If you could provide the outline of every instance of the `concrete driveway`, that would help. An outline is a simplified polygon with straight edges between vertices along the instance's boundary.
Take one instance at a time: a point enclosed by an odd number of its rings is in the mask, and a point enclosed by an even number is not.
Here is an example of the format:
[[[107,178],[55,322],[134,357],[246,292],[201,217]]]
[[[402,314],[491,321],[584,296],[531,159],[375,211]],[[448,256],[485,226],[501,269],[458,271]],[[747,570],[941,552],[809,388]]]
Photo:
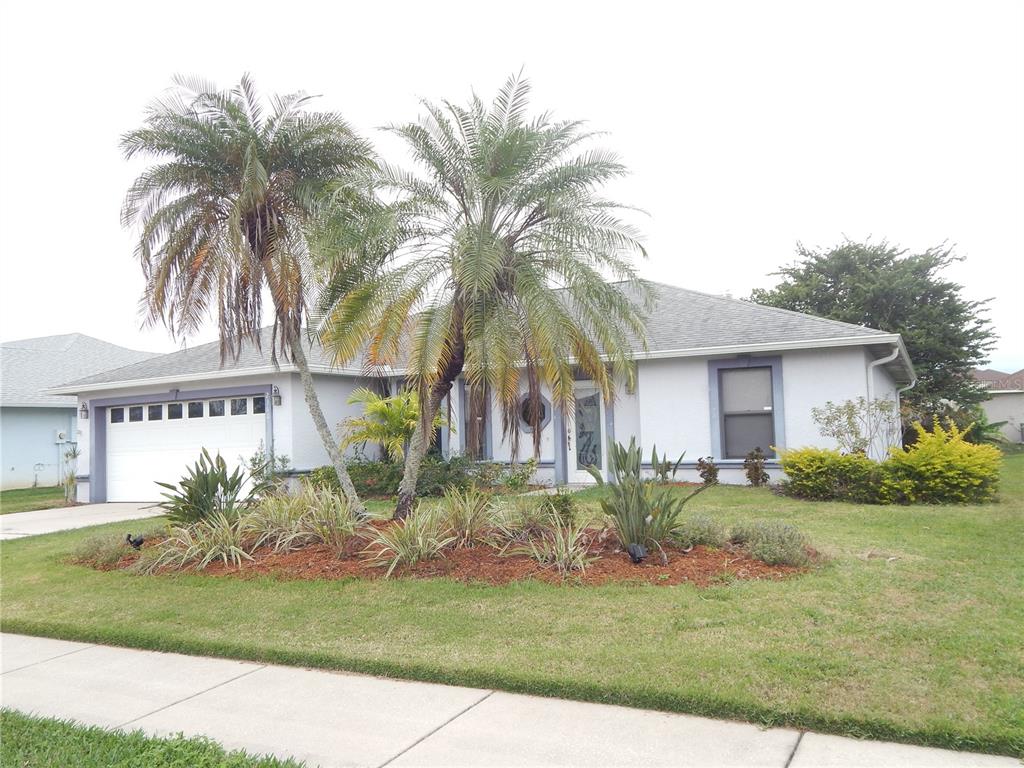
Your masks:
[[[161,515],[161,510],[150,508],[151,502],[144,503],[106,503],[15,513],[0,516],[0,541],[114,522],[135,520]]]

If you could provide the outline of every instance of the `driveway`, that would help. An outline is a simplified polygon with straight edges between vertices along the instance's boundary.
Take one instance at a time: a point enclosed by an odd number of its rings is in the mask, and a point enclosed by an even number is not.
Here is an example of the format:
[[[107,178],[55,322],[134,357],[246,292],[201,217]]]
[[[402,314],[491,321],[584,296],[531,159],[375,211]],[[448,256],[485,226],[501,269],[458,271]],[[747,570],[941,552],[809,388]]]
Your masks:
[[[114,522],[134,520],[162,515],[161,510],[149,508],[151,503],[146,503],[112,503],[92,504],[63,508],[14,513],[0,516],[0,541]]]

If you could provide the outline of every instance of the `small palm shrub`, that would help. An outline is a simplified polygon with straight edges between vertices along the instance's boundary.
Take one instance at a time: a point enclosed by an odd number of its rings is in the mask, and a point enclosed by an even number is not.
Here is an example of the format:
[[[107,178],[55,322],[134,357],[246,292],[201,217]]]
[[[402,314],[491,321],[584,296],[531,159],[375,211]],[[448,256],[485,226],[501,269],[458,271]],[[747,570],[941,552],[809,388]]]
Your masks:
[[[152,573],[162,568],[201,570],[216,560],[239,567],[244,560],[250,560],[251,543],[244,518],[230,517],[220,512],[215,512],[207,517],[190,525],[172,526],[167,538],[151,549],[153,554],[139,560],[136,570],[147,573]]]
[[[736,526],[732,529],[729,539],[731,543],[745,548],[750,556],[771,565],[786,565],[805,568],[811,561],[807,553],[808,541],[806,536],[793,525],[779,521],[757,521]]]
[[[719,548],[725,545],[729,539],[727,531],[721,523],[706,515],[696,515],[679,523],[672,532],[672,537],[684,547],[688,547],[701,545]]]
[[[521,554],[529,556],[542,565],[554,567],[563,578],[573,573],[582,574],[595,558],[588,556],[589,540],[585,533],[584,526],[565,520],[555,513],[549,511],[545,527],[538,533],[528,538],[525,543],[507,550],[505,554]]]
[[[253,480],[249,492],[242,493],[248,477],[240,466],[230,475],[226,463],[219,453],[213,459],[204,447],[196,464],[191,467],[177,485],[161,482],[156,484],[168,490],[160,495],[165,499],[156,506],[163,509],[171,522],[180,525],[197,522],[218,514],[232,519],[250,507],[255,499],[271,488],[267,480]]]
[[[444,549],[456,541],[439,510],[425,508],[421,504],[413,514],[404,519],[379,528],[373,528],[368,536],[369,544],[363,551],[371,565],[387,568],[385,576],[389,578],[398,566],[411,566],[421,561],[438,557]]]
[[[472,546],[483,541],[487,532],[494,525],[493,506],[490,495],[478,489],[474,484],[464,490],[456,487],[448,489],[441,504],[441,512],[444,522],[455,538],[456,546]]]

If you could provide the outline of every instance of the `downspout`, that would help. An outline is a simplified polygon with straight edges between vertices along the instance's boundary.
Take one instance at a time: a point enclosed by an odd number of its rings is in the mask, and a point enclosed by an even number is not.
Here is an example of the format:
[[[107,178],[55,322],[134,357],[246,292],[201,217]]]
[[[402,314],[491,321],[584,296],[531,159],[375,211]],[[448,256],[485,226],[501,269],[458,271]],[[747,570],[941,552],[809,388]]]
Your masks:
[[[894,345],[892,352],[886,357],[875,360],[869,363],[867,370],[867,399],[869,404],[874,401],[874,387],[873,376],[874,370],[877,366],[886,364],[896,359],[899,354],[899,347]],[[897,393],[897,404],[898,398],[899,390]]]

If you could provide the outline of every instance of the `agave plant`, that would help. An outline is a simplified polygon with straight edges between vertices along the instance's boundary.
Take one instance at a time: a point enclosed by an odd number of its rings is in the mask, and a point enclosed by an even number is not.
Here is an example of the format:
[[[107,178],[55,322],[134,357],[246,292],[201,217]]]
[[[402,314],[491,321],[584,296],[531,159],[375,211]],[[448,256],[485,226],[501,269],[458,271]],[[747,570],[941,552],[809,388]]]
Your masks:
[[[203,448],[199,459],[177,485],[157,481],[157,485],[168,490],[161,494],[165,500],[154,505],[164,510],[171,523],[182,525],[201,521],[219,513],[230,519],[237,518],[239,514],[249,508],[256,498],[270,490],[271,484],[266,480],[258,480],[248,477],[240,466],[229,474],[226,462],[219,454],[212,458],[207,449]],[[251,481],[248,492],[244,491],[247,481]]]

